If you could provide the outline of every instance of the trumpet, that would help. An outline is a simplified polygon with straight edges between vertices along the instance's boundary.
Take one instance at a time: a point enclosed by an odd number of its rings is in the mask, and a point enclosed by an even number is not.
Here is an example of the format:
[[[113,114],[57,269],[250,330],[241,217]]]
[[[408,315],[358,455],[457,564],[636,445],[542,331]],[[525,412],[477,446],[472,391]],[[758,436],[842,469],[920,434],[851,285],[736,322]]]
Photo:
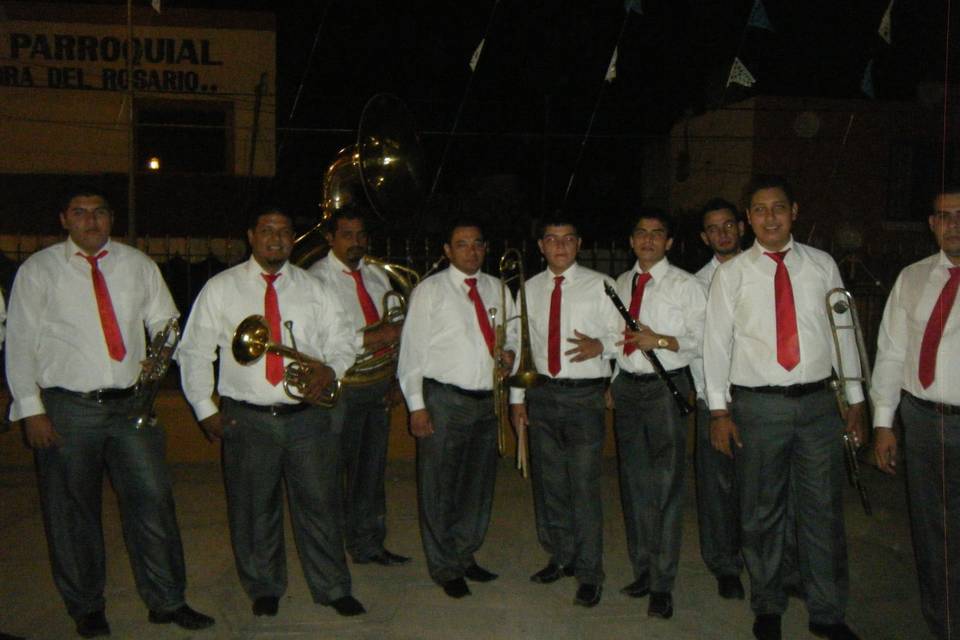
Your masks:
[[[322,361],[305,355],[297,350],[292,331],[292,321],[286,321],[285,325],[290,333],[293,346],[289,347],[272,341],[271,330],[262,315],[251,315],[244,319],[235,330],[231,346],[233,356],[238,363],[245,366],[255,363],[266,353],[270,353],[293,359],[286,367],[282,386],[287,396],[298,401],[303,401],[310,374],[314,368],[326,365]],[[341,380],[336,380],[332,387],[314,404],[331,409],[336,403],[341,389]]]
[[[538,373],[533,363],[530,338],[525,289],[525,276],[522,261],[523,255],[516,249],[506,249],[499,261],[499,272],[501,288],[501,309],[506,311],[506,298],[510,282],[517,279],[519,283],[518,296],[520,311],[516,318],[504,318],[501,323],[496,323],[496,309],[490,309],[491,321],[495,330],[495,339],[493,377],[493,385],[495,409],[498,423],[498,450],[501,456],[505,454],[506,432],[509,427],[509,412],[507,387],[514,387],[526,389],[540,385],[545,381],[546,377]],[[517,318],[520,323],[520,345],[516,372],[508,376],[503,373],[503,347],[506,341],[506,323]],[[525,427],[517,427],[516,467],[524,478],[528,477],[529,457]]]
[[[837,360],[836,375],[830,384],[834,392],[841,416],[845,417],[849,408],[849,404],[845,393],[846,382],[860,382],[863,386],[865,397],[869,399],[868,389],[871,376],[871,369],[854,298],[848,290],[841,288],[834,288],[825,295],[825,303]],[[859,446],[846,431],[843,435],[844,456],[849,484],[857,490],[865,513],[871,516],[872,510],[867,491],[860,478],[858,456]],[[844,330],[853,331],[856,343],[860,375],[850,375],[851,371],[846,368],[840,340],[840,332]],[[849,313],[849,321],[845,320]]]
[[[134,427],[140,430],[143,426],[154,424],[153,407],[160,385],[168,370],[176,347],[181,337],[181,332],[176,318],[171,318],[160,332],[156,334],[148,346],[147,357],[136,384],[136,393],[137,405],[135,410],[131,411],[127,418],[134,420]]]

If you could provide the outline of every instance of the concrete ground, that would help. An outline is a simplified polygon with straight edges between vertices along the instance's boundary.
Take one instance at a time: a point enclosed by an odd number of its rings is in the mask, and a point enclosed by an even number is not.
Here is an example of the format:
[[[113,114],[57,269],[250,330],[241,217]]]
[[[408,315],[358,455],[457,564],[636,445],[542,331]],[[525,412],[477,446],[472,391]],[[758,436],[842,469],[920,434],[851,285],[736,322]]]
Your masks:
[[[470,584],[473,595],[458,601],[449,598],[427,577],[418,534],[414,469],[410,461],[392,460],[388,468],[389,549],[415,558],[403,567],[353,566],[354,594],[367,606],[368,614],[349,620],[311,602],[287,526],[290,585],[276,618],[255,618],[238,582],[231,555],[221,474],[216,464],[174,465],[176,498],[189,575],[188,602],[217,619],[216,627],[199,633],[148,624],[145,608],[136,594],[121,535],[115,497],[105,485],[104,525],[108,556],[107,615],[115,638],[199,639],[390,638],[539,638],[558,640],[579,638],[716,639],[749,638],[752,616],[746,601],[722,601],[700,558],[691,468],[688,474],[683,548],[675,597],[675,616],[669,622],[646,617],[647,599],[633,600],[618,593],[618,589],[632,580],[627,563],[615,463],[606,460],[604,482],[606,587],[601,604],[591,609],[572,606],[576,583],[570,579],[543,586],[527,579],[547,561],[534,536],[531,487],[504,460],[500,468],[493,519],[478,561],[501,576],[489,584]],[[846,493],[851,587],[848,621],[866,640],[928,638],[920,612],[902,483],[865,468],[864,473],[874,505],[874,517],[865,517],[852,490]],[[33,471],[22,466],[0,467],[0,631],[38,640],[78,637],[53,586]],[[803,603],[792,599],[783,621],[784,638],[808,638]],[[18,437],[16,431],[0,434],[0,438]]]

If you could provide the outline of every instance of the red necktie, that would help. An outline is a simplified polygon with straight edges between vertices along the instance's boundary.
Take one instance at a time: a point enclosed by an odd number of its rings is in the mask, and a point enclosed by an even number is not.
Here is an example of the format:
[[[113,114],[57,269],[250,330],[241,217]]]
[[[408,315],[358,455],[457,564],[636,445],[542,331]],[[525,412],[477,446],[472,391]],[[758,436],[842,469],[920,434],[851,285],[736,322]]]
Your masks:
[[[777,263],[774,281],[775,287],[775,299],[777,342],[777,361],[788,371],[792,370],[800,361],[800,351],[794,299],[790,278],[784,260],[788,250],[779,252],[763,252]]]
[[[477,289],[477,278],[468,278],[463,281],[469,286],[468,296],[473,302],[479,326],[483,335],[489,351],[492,356],[495,345],[495,338],[493,329],[490,323],[487,310],[484,305]]]
[[[548,372],[554,377],[558,375],[561,369],[560,350],[560,317],[562,297],[561,284],[564,280],[564,276],[554,276],[555,285],[551,297],[549,314],[548,337]]]
[[[121,332],[119,328],[108,288],[104,277],[98,266],[98,260],[109,253],[105,250],[100,252],[95,256],[90,256],[77,252],[82,257],[90,264],[93,283],[102,329],[110,357],[116,361],[123,361],[126,351]]]
[[[924,389],[928,388],[933,382],[935,377],[937,353],[942,336],[944,327],[949,316],[960,284],[960,267],[949,268],[950,278],[945,284],[933,309],[925,329],[921,344],[919,363],[919,381]]]
[[[282,274],[260,274],[266,282],[266,287],[264,299],[264,316],[270,330],[270,341],[278,343],[282,343],[281,320],[277,294],[273,283]],[[283,380],[285,373],[283,363],[283,357],[278,354],[268,353],[266,357],[266,380],[275,386]]]
[[[632,318],[639,320],[639,313],[646,285],[652,279],[652,275],[648,273],[637,273],[634,277],[634,283],[629,312]],[[624,354],[627,356],[631,355],[637,348],[634,344],[624,344]]]
[[[380,316],[369,293],[365,287],[360,269],[355,271],[344,271],[344,273],[350,275],[355,281],[357,294],[365,320],[366,324],[369,325],[379,321]]]

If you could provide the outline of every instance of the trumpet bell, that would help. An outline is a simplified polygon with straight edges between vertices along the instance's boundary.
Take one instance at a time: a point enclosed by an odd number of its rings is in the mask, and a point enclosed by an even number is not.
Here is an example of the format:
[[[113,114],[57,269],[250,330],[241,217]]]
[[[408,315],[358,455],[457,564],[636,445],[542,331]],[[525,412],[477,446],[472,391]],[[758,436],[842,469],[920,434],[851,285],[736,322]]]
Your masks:
[[[231,346],[232,353],[236,361],[242,365],[251,364],[261,357],[270,343],[270,329],[262,315],[251,315],[244,319],[238,326],[234,334]]]

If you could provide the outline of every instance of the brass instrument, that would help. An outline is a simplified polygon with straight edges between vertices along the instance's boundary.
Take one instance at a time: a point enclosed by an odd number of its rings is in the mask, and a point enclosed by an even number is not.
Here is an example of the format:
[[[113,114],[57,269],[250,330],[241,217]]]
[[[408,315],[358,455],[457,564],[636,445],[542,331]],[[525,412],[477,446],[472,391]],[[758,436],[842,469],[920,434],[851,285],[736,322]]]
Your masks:
[[[825,303],[836,355],[836,376],[831,382],[831,386],[835,393],[841,416],[845,418],[849,407],[845,392],[846,382],[860,381],[863,386],[864,394],[869,406],[869,384],[871,377],[871,369],[854,298],[848,290],[841,288],[834,288],[826,294]],[[858,454],[859,446],[849,434],[844,431],[843,436],[844,454],[848,479],[851,485],[858,491],[862,507],[867,515],[873,515],[867,491],[860,478]],[[852,330],[854,334],[858,354],[860,375],[850,375],[850,371],[846,369],[840,339],[840,330]],[[841,322],[838,317],[846,319],[848,313],[850,322]],[[869,424],[869,410],[867,420]]]
[[[304,401],[304,394],[312,368],[326,365],[321,361],[298,352],[295,344],[291,347],[272,341],[271,330],[262,315],[251,315],[244,319],[235,330],[231,346],[233,356],[238,363],[245,366],[255,363],[267,352],[293,359],[286,367],[283,383],[284,390],[288,397],[298,401]],[[341,380],[336,380],[327,394],[314,404],[328,408],[335,406],[341,389]],[[287,321],[285,325],[292,336],[292,321]]]
[[[493,375],[494,404],[498,422],[498,450],[501,456],[505,453],[506,431],[509,425],[509,412],[507,387],[528,389],[541,384],[547,379],[535,369],[532,356],[525,288],[525,277],[521,253],[515,249],[507,249],[499,259],[499,272],[501,288],[501,309],[506,313],[506,298],[510,281],[518,280],[519,315],[514,318],[503,318],[502,322],[496,323],[496,309],[490,309],[491,320],[495,330],[495,340]],[[520,326],[520,344],[515,373],[509,376],[504,374],[502,357],[503,347],[506,341],[506,322],[519,318]],[[518,427],[516,431],[517,438],[516,465],[525,479],[528,475],[529,461],[526,427]]]
[[[176,347],[181,337],[181,332],[176,318],[171,318],[162,329],[154,337],[148,346],[147,358],[136,383],[136,390],[137,408],[127,416],[134,421],[135,429],[155,424],[155,419],[153,415],[153,407],[160,385],[168,370]]]

